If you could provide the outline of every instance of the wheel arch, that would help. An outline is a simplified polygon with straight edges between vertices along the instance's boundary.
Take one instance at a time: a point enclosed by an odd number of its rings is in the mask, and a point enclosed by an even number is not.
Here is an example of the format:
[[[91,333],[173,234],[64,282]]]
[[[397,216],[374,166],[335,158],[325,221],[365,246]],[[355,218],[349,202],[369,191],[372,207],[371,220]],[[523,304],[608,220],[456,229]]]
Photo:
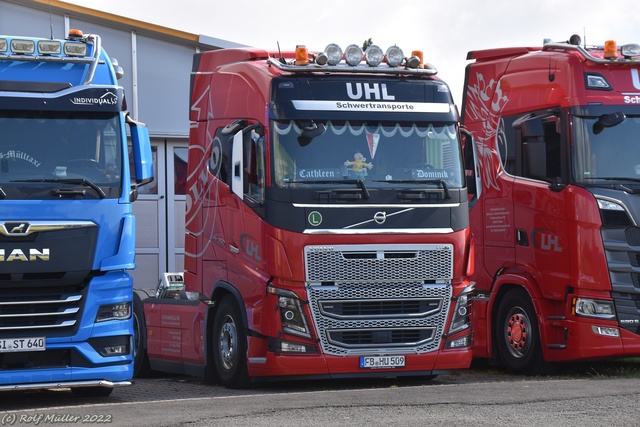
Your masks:
[[[489,352],[492,359],[497,358],[497,340],[496,327],[498,310],[503,299],[512,290],[520,289],[524,291],[534,306],[543,355],[547,360],[546,338],[545,334],[544,319],[540,314],[542,311],[541,296],[538,285],[534,278],[528,273],[521,270],[516,271],[505,271],[498,275],[494,282],[489,303],[490,323],[487,328],[487,331],[490,335],[488,342],[491,346]]]
[[[204,350],[205,350],[204,358],[205,362],[205,383],[212,384],[216,384],[216,379],[215,368],[213,362],[213,341],[211,338],[214,326],[215,314],[220,303],[228,294],[232,297],[240,310],[241,316],[242,326],[245,330],[249,330],[248,318],[243,298],[238,289],[230,283],[225,281],[220,280],[215,283],[211,292],[210,299],[214,304],[207,310],[205,323],[206,329],[204,338],[205,342]]]

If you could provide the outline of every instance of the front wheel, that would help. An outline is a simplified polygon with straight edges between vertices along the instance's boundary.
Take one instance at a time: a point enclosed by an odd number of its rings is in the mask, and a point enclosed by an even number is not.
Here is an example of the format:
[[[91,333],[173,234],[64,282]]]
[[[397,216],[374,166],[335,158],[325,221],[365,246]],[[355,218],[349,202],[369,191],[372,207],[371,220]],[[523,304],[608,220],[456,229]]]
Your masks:
[[[544,361],[536,313],[532,302],[527,293],[522,289],[515,289],[508,292],[500,303],[497,315],[496,329],[497,347],[498,355],[508,370],[517,373],[535,375],[547,373],[550,366]]]
[[[243,324],[240,310],[232,295],[227,295],[222,300],[215,314],[213,332],[213,356],[216,374],[220,383],[229,388],[245,388],[249,383],[246,355],[247,349],[247,338]]]
[[[133,350],[134,368],[134,377],[143,378],[150,376],[151,370],[149,360],[146,348],[147,343],[146,324],[142,300],[138,293],[134,291],[134,310],[133,314],[134,334],[134,346]]]

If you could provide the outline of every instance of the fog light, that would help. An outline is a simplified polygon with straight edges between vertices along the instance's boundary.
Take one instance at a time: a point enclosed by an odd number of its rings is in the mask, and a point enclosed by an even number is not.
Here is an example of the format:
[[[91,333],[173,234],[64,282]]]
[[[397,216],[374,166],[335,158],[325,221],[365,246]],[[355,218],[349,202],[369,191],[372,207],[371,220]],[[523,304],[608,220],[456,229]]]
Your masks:
[[[117,345],[115,346],[111,346],[105,347],[99,350],[100,354],[105,357],[111,356],[124,355],[128,354],[129,350],[127,345]]]
[[[469,347],[470,345],[470,335],[467,335],[463,337],[450,340],[445,343],[445,349],[455,349]]]
[[[618,337],[620,336],[618,328],[609,327],[595,326],[596,325],[592,326],[592,330],[595,334],[600,335],[614,337]]]
[[[307,344],[270,338],[269,341],[269,351],[275,353],[286,353],[309,354],[317,354],[317,350],[315,344]]]

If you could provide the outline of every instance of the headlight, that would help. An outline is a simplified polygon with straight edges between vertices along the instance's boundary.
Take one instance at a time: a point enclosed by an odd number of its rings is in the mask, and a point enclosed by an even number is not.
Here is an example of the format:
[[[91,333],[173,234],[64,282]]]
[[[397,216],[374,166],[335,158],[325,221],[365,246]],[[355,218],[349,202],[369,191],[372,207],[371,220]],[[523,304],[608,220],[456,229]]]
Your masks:
[[[278,298],[278,305],[280,309],[281,324],[283,332],[311,339],[308,325],[302,309],[301,301],[296,294],[290,291],[269,286],[266,292],[276,295]]]
[[[592,299],[588,298],[574,297],[572,304],[572,313],[577,316],[589,317],[603,319],[615,319],[615,309],[612,301]]]
[[[131,318],[131,302],[124,303],[120,303],[105,305],[100,306],[98,310],[95,322],[101,322],[111,320],[125,320]]]
[[[452,320],[449,330],[449,335],[469,328],[470,324],[472,294],[475,284],[475,282],[465,288],[457,298],[455,307],[455,311]]]

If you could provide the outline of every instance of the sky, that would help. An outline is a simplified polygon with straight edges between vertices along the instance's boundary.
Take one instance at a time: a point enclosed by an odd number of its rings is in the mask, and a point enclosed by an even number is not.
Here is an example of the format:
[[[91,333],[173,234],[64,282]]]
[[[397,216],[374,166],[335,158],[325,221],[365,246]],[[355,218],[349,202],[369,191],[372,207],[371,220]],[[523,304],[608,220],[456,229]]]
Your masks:
[[[602,45],[607,40],[615,40],[619,46],[626,43],[640,43],[640,15],[636,0],[585,0],[569,1],[547,0],[448,0],[436,2],[432,0],[323,0],[314,2],[302,0],[62,0],[70,3],[174,29],[267,49],[294,50],[296,45],[306,45],[310,51],[322,51],[331,42],[344,47],[353,43],[360,45],[369,38],[384,50],[391,45],[398,45],[407,55],[413,50],[423,50],[424,60],[437,68],[439,77],[448,83],[456,103],[461,104],[467,53],[472,50],[519,46],[541,46],[546,38],[555,42],[566,41],[573,34],[579,34],[588,45]]]

